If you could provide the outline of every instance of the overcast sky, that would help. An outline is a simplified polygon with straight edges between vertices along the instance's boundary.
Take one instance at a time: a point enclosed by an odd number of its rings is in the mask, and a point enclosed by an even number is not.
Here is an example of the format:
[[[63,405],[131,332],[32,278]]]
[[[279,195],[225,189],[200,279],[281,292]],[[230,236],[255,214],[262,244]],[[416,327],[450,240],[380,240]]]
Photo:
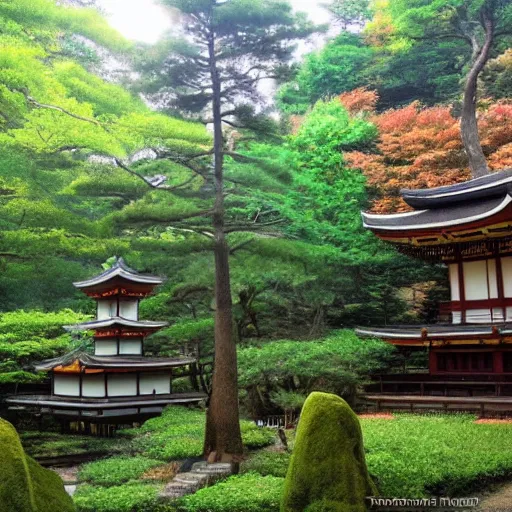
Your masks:
[[[126,38],[152,43],[156,41],[162,34],[171,28],[171,22],[169,18],[160,6],[153,0],[100,0],[100,3],[107,14],[111,25],[122,33]],[[317,23],[324,23],[329,20],[329,16],[326,10],[319,5],[327,0],[289,0],[296,10],[307,12],[310,18]]]

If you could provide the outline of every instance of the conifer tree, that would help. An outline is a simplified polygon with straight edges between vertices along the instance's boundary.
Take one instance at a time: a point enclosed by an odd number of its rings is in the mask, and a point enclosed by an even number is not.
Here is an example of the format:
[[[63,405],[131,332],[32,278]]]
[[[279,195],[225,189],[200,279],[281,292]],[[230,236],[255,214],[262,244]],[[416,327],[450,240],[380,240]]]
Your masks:
[[[203,161],[203,173],[208,173],[215,200],[211,214],[215,261],[215,354],[212,390],[208,410],[204,451],[210,460],[233,461],[243,453],[239,424],[236,351],[234,332],[229,266],[229,250],[226,233],[253,228],[241,226],[226,226],[224,162],[227,156],[239,162],[247,161],[247,157],[227,150],[223,127],[230,126],[239,130],[254,128],[261,116],[255,114],[254,104],[262,98],[257,86],[262,80],[275,78],[285,62],[292,58],[296,41],[311,34],[314,28],[302,15],[294,15],[288,2],[268,0],[256,2],[248,0],[161,0],[164,5],[179,12],[182,22],[183,39],[164,40],[141,66],[146,78],[144,89],[160,106],[202,116],[204,122],[213,124],[213,150],[205,154],[194,155],[187,164],[193,163],[195,170]],[[213,156],[213,169],[206,171]]]

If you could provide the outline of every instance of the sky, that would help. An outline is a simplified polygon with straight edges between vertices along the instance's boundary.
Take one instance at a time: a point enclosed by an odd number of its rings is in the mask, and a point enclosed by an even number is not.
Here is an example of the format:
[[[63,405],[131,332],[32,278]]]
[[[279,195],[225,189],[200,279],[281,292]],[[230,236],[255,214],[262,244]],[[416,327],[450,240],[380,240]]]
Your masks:
[[[162,8],[153,0],[99,0],[100,4],[106,13],[111,25],[129,39],[152,43],[156,42],[161,35],[172,28],[172,22]],[[290,0],[290,2],[297,11],[307,12],[311,20],[317,23],[324,23],[329,21],[329,14],[320,5],[328,0]]]

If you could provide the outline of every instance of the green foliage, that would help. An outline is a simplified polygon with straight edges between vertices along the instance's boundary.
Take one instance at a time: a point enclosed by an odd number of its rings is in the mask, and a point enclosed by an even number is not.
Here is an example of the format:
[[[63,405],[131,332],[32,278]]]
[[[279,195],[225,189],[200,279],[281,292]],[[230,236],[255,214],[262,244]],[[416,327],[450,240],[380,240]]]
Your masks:
[[[132,441],[134,449],[153,459],[169,461],[201,456],[203,449],[205,418],[204,411],[173,406],[165,409],[161,416],[148,420],[140,427],[130,433],[136,437]],[[274,443],[275,435],[272,430],[259,428],[253,422],[241,420],[242,439],[246,448],[260,448]]]
[[[71,342],[71,336],[67,334],[63,335],[63,325],[70,325],[85,321],[88,316],[67,309],[59,312],[45,313],[38,311],[27,311],[21,310],[13,312],[0,314],[0,383],[34,383],[39,382],[46,378],[44,374],[33,374],[23,370],[28,366],[35,362],[54,357],[62,354],[69,349]]]
[[[122,484],[131,480],[137,479],[147,470],[162,464],[160,460],[154,460],[139,456],[117,456],[83,465],[80,469],[78,476],[79,481],[101,486],[108,487]]]
[[[302,63],[294,81],[287,83],[280,88],[277,95],[278,105],[283,112],[291,114],[303,114],[319,99],[349,91],[365,84],[364,71],[370,65],[373,54],[372,50],[364,45],[361,36],[347,33],[343,33],[319,51],[307,55]]]
[[[366,512],[365,496],[376,496],[377,490],[370,478],[366,467],[362,433],[358,418],[346,402],[337,396],[323,393],[312,393],[306,401],[300,419],[293,453],[286,478],[281,508],[282,512],[313,510],[319,511],[328,510],[343,512]]]
[[[120,486],[104,487],[85,485],[79,486],[74,496],[74,501],[79,512],[149,512],[157,508],[159,487],[150,484],[132,483]]]
[[[284,478],[287,472],[291,456],[291,453],[261,450],[253,454],[241,464],[241,473],[255,472],[263,476],[271,475],[272,476]]]
[[[510,439],[511,425],[501,424],[474,424],[475,417],[470,415],[418,415],[399,414],[392,420],[362,419],[367,462],[370,473],[374,476],[380,492],[385,496],[399,496],[411,498],[426,497],[431,495],[454,496],[466,496],[471,493],[480,491],[491,483],[509,478],[512,473],[512,463]]]
[[[192,495],[181,499],[177,509],[188,512],[229,512],[233,511],[242,512],[259,512],[263,510],[270,512],[279,510],[279,503],[283,485],[283,479],[271,476],[264,476],[254,473],[248,473],[238,476],[233,476],[211,487],[203,489]]]
[[[298,391],[304,395],[314,390],[332,391],[352,400],[357,389],[370,373],[380,371],[385,367],[394,348],[378,340],[361,340],[350,331],[340,331],[324,339],[304,342],[283,340],[265,343],[260,346],[255,346],[239,349],[238,354],[240,386],[248,389],[255,385],[270,391],[277,391],[289,385],[291,379],[299,382]]]
[[[0,485],[0,512],[11,512],[15,510],[21,512],[45,512],[49,510],[58,510],[64,512],[71,512],[75,510],[71,499],[64,489],[63,483],[59,476],[53,472],[43,468],[32,459],[25,454],[17,434],[13,426],[4,420],[0,419],[0,464],[2,468],[2,481]]]
[[[27,453],[31,456],[37,458],[53,457],[65,455],[96,454],[119,453],[130,452],[130,447],[129,440],[122,438],[100,438],[67,434],[62,434],[51,432],[27,431],[20,434],[21,441]]]

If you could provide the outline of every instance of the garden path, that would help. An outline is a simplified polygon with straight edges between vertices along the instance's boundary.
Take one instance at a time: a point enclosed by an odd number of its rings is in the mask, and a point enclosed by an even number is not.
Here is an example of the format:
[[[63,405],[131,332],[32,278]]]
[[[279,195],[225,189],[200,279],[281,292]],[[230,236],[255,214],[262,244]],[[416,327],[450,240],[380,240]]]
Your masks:
[[[479,507],[476,512],[512,512],[512,482],[509,482],[494,492],[488,495],[483,497]]]

